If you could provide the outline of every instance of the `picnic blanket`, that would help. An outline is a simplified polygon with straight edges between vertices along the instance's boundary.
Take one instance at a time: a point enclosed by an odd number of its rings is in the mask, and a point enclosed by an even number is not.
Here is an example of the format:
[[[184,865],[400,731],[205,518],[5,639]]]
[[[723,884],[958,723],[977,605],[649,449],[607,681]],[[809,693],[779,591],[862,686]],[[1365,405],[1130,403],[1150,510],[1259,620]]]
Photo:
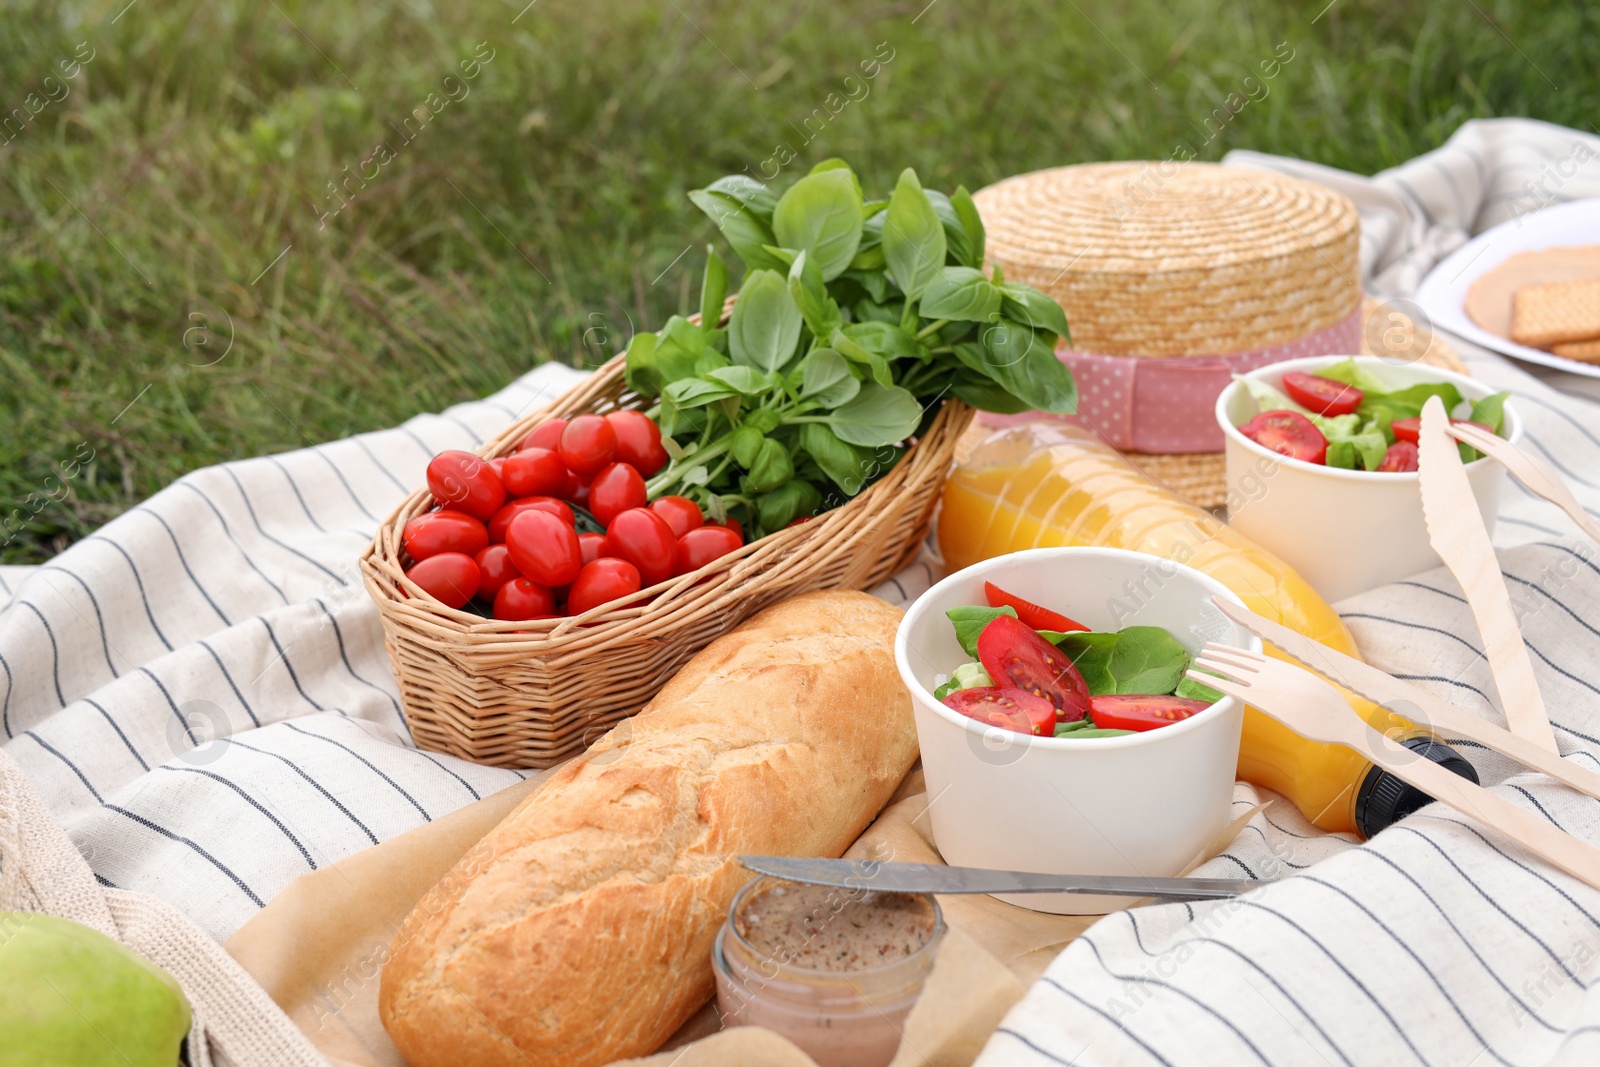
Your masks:
[[[416,749],[403,722],[377,619],[354,562],[382,518],[417,484],[434,452],[473,446],[577,382],[578,371],[545,365],[488,398],[344,441],[195,471],[42,566],[0,568],[0,740],[104,887],[156,896],[222,941],[298,876],[446,814],[525,776]],[[1586,993],[1600,973],[1600,895],[1434,807],[1365,844],[1316,832],[1283,799],[1273,801],[1204,873],[1294,878],[1231,903],[1162,906],[1109,916],[1062,954],[990,1041],[981,1063],[1466,1063],[1475,1058],[1518,1065],[1594,1060],[1600,1013]],[[1363,277],[1378,294],[1403,297],[1439,256],[1527,205],[1600,194],[1600,139],[1523,119],[1467,123],[1445,147],[1373,180],[1242,152],[1228,161],[1287,170],[1344,188],[1363,210]],[[1512,484],[1495,536],[1564,754],[1600,763],[1600,566],[1558,510]],[[1490,679],[1468,611],[1447,572],[1435,571],[1339,605],[1370,661],[1498,721]],[[1556,464],[1595,514],[1600,508],[1600,389],[1594,380],[1514,365],[1486,351],[1458,345],[1473,375],[1517,394],[1530,448]],[[1481,750],[1464,747],[1486,784],[1598,844],[1597,805]],[[927,559],[876,592],[907,603],[939,573]],[[1581,148],[1587,152],[1577,176],[1525,190]],[[1259,795],[1241,784],[1235,802],[1245,811]]]

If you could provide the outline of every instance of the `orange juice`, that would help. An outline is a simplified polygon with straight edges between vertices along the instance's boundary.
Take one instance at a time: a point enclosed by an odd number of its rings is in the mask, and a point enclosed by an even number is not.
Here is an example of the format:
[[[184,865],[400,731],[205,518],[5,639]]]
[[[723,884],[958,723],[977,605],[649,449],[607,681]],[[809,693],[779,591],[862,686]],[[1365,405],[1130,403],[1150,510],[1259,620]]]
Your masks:
[[[1039,421],[995,433],[955,470],[946,487],[937,535],[945,562],[953,570],[1007,552],[1039,547],[1080,545],[1125,548],[1196,568],[1231,589],[1252,610],[1350,656],[1360,654],[1342,620],[1293,569],[1210,514],[1172,494],[1096,439],[1063,424]],[[1356,796],[1375,771],[1369,762],[1345,747],[1310,742],[1252,708],[1245,709],[1238,777],[1289,797],[1316,826],[1331,832],[1357,830]],[[1130,617],[1163,581],[1160,565],[1152,564],[1147,579],[1125,583],[1125,600],[1111,604],[1114,617],[1125,610]],[[1414,733],[1412,725],[1383,708],[1347,693],[1351,706],[1380,732]]]

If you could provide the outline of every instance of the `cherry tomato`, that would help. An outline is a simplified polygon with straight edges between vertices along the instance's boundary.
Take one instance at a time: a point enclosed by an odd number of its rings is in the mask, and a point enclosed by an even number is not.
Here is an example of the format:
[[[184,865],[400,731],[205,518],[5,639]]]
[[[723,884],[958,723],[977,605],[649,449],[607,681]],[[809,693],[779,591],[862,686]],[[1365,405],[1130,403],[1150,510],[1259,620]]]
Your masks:
[[[1167,695],[1107,695],[1092,696],[1090,717],[1097,728],[1147,731],[1184,720],[1211,706],[1208,702]]]
[[[811,521],[816,516],[812,515],[802,515],[796,517],[786,524],[785,528],[792,528]]]
[[[551,616],[556,610],[556,599],[552,590],[525,577],[516,577],[501,587],[494,599],[493,614],[498,621],[521,621]]]
[[[703,525],[705,520],[700,507],[693,501],[681,496],[665,496],[649,503],[649,508],[667,522],[675,537],[681,538],[688,532]],[[740,535],[742,544],[742,529]]]
[[[501,457],[487,460],[489,465],[497,477],[502,477],[502,485],[503,483],[503,474],[505,458]]]
[[[581,533],[578,535],[582,562],[586,565],[601,557],[605,539],[603,534],[595,533]]]
[[[1282,381],[1283,388],[1292,399],[1301,406],[1325,416],[1336,416],[1351,413],[1357,409],[1364,398],[1364,392],[1354,386],[1331,379],[1301,372],[1289,372],[1284,374]]]
[[[505,459],[501,475],[504,486],[510,497],[543,496],[557,496],[566,485],[569,472],[557,453],[548,449],[534,447],[522,450]]]
[[[688,531],[677,539],[675,551],[675,573],[682,574],[697,570],[713,561],[743,546],[743,538],[733,530],[718,526],[702,526]]]
[[[640,572],[634,565],[623,559],[605,557],[586,564],[572,584],[567,596],[567,612],[572,615],[579,615],[595,607],[638,592],[642,588]]]
[[[985,626],[978,638],[979,658],[991,678],[1004,687],[1021,689],[1048,700],[1056,710],[1059,720],[1068,722],[1081,720],[1090,709],[1090,694],[1084,679],[1068,656],[1016,617],[1001,614]]]
[[[647,479],[667,464],[669,457],[662,444],[659,426],[640,411],[624,410],[611,413],[604,417],[611,425],[616,437],[616,460],[633,466]]]
[[[506,539],[506,532],[514,518],[525,511],[534,510],[546,511],[570,525],[575,525],[575,517],[569,505],[557,498],[545,496],[535,496],[510,501],[495,514],[488,524],[489,544],[503,543]]]
[[[553,451],[557,450],[560,437],[569,420],[557,418],[547,420],[536,427],[525,437],[519,447],[519,451],[531,448],[538,447]]]
[[[1087,631],[1091,628],[1068,617],[1042,607],[1008,592],[989,582],[985,582],[985,594],[990,607],[1010,606],[1015,610],[1019,619],[1029,627],[1036,630],[1047,630],[1059,632]]]
[[[1419,449],[1417,444],[1403,440],[1399,440],[1389,446],[1377,470],[1381,472],[1413,472],[1419,470]]]
[[[561,433],[558,449],[561,458],[571,470],[581,476],[593,475],[613,460],[617,445],[616,432],[603,416],[584,414],[571,419]]]
[[[612,519],[623,511],[647,506],[648,497],[644,480],[635,468],[624,462],[614,462],[601,469],[589,485],[588,509],[602,525],[609,525]]]
[[[477,553],[475,559],[479,568],[480,576],[477,597],[492,602],[501,588],[508,582],[521,575],[510,558],[509,549],[503,544],[494,544],[484,548]]]
[[[532,509],[515,516],[508,529],[506,542],[512,561],[520,572],[541,585],[552,587],[567,585],[576,577],[582,565],[581,551],[575,528],[545,510]]]
[[[1053,736],[1057,719],[1055,707],[1044,698],[1020,689],[1005,687],[976,687],[951,692],[943,698],[943,703],[957,712],[983,723],[1021,733],[1039,736]]]
[[[1315,464],[1324,464],[1327,445],[1326,440],[1315,424],[1298,412],[1282,410],[1260,413],[1239,428],[1243,435],[1268,449],[1281,455]]]
[[[431,493],[444,505],[466,513],[483,521],[489,520],[505,501],[505,490],[493,468],[480,457],[464,451],[447,451],[436,455],[427,467],[427,480]]]
[[[741,523],[735,518],[728,516],[723,523],[715,523],[708,520],[704,522],[704,525],[711,526],[721,526],[732,530],[740,535],[741,541],[743,540],[743,528]]]
[[[1421,417],[1410,417],[1392,421],[1391,428],[1397,442],[1405,442],[1418,443],[1420,438]],[[1493,429],[1486,424],[1475,420],[1466,420],[1450,419],[1450,425],[1456,425],[1467,424],[1479,427],[1486,432],[1494,433]]]
[[[480,581],[479,567],[471,556],[455,552],[444,552],[417,563],[406,572],[407,576],[433,598],[450,608],[462,608],[476,594]]]
[[[620,512],[608,526],[603,551],[605,556],[625,559],[638,569],[645,586],[654,585],[673,576],[677,544],[667,523],[647,508],[640,507]]]
[[[442,509],[420,515],[406,523],[402,533],[403,543],[412,560],[418,562],[444,552],[455,552],[473,556],[489,543],[489,536],[482,522],[460,511]]]

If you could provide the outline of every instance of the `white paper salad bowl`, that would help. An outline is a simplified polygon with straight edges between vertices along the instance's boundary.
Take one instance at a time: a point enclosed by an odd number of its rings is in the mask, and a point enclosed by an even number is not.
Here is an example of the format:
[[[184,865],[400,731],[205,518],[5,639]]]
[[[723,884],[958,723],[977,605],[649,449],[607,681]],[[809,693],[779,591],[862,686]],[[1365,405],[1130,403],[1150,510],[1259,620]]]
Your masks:
[[[1295,568],[1326,600],[1333,602],[1442,565],[1430,545],[1422,512],[1418,472],[1388,473],[1338,469],[1282,457],[1244,436],[1237,427],[1257,413],[1257,407],[1242,379],[1233,381],[1219,396],[1214,412],[1224,434],[1230,524]],[[1393,363],[1376,357],[1357,357],[1364,370],[1397,389],[1424,382],[1450,381],[1468,400],[1481,399],[1498,391],[1483,382],[1430,365]],[[1485,524],[1492,533],[1505,476],[1497,462],[1482,456],[1465,467]],[[1314,373],[1349,356],[1320,356],[1274,363],[1243,376],[1279,388],[1286,372]],[[1502,437],[1518,443],[1524,427],[1512,400],[1504,405]]]
[[[1244,708],[1228,697],[1186,720],[1137,734],[1104,738],[1037,737],[988,726],[952,710],[934,698],[933,691],[957,666],[970,661],[944,612],[953,607],[985,604],[985,581],[1067,615],[1098,631],[1148,624],[1166,628],[1192,656],[1209,640],[1259,650],[1261,642],[1231,621],[1210,602],[1214,594],[1238,601],[1223,585],[1195,570],[1146,554],[1107,548],[1042,548],[996,557],[949,575],[912,603],[898,629],[895,658],[912,700],[927,788],[932,836],[945,861],[954,865],[1054,873],[1167,876],[1180,874],[1228,823]],[[1064,894],[999,894],[999,899],[1034,910],[1065,914],[1100,914],[1129,905],[1130,898]]]

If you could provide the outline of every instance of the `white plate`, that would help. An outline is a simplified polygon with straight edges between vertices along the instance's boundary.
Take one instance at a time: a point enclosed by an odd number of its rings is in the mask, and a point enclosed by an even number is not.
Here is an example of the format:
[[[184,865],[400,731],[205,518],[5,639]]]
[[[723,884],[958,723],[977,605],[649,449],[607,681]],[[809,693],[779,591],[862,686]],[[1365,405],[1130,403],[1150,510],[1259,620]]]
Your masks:
[[[1600,199],[1589,199],[1551,207],[1508,221],[1476,237],[1438,264],[1422,283],[1414,299],[1435,326],[1513,358],[1585,376],[1600,378],[1600,365],[1579,362],[1519,344],[1486,331],[1471,320],[1464,310],[1464,299],[1471,284],[1484,273],[1517,253],[1553,247],[1600,245]]]

